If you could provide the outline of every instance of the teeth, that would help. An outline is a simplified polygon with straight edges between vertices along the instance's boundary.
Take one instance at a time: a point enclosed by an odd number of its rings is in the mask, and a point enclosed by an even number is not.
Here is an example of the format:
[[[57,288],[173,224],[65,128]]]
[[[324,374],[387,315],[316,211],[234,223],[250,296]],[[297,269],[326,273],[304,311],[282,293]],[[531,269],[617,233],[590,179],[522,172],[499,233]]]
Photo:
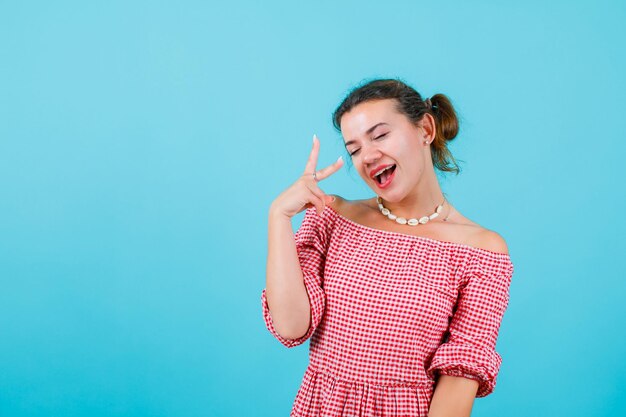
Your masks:
[[[384,172],[385,171],[393,167],[395,165],[390,165],[392,166],[389,166],[385,168],[374,174],[374,176],[378,176]]]

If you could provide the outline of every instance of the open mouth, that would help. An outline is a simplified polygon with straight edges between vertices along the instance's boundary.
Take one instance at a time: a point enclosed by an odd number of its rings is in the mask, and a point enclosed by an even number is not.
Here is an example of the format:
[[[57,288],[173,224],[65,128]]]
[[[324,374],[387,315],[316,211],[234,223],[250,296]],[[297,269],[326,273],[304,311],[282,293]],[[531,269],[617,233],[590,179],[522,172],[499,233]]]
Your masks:
[[[390,183],[393,178],[395,172],[396,166],[395,164],[394,164],[384,170],[376,175],[374,178],[381,188],[386,186]]]

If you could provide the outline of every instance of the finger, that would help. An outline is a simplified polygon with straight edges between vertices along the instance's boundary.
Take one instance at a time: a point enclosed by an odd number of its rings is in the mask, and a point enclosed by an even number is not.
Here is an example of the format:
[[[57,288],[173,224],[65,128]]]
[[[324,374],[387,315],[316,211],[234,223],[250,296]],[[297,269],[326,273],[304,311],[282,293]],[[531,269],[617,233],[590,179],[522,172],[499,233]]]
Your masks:
[[[317,214],[320,215],[324,210],[325,206],[324,201],[314,194],[311,194],[309,200],[310,204],[312,204],[316,209]]]
[[[343,165],[343,158],[340,156],[337,160],[337,161],[327,167],[324,168],[318,171],[317,170],[316,177],[319,182],[320,181],[328,177],[338,171]]]
[[[312,194],[313,194],[312,198],[319,200],[321,204],[321,210],[320,212],[320,207],[316,206],[318,210],[318,214],[324,210],[326,205],[334,201],[334,197],[326,195],[317,185],[316,183],[307,183],[307,187]]]
[[[320,143],[319,145],[319,140],[315,134],[313,137],[313,142],[312,149],[305,167],[304,173],[311,173],[315,172],[316,168],[319,151]]]
[[[325,206],[327,198],[328,197],[317,185],[313,183],[314,184],[307,184],[307,187],[313,195],[319,199],[323,206]]]

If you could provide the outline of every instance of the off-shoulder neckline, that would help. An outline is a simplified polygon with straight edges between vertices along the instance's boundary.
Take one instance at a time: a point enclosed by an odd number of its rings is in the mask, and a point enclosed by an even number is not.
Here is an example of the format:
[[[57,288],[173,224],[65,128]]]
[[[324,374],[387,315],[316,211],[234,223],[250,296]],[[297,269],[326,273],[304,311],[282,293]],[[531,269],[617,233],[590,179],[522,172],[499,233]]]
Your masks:
[[[346,217],[330,206],[325,206],[339,218],[348,223],[367,231],[390,235],[408,239],[414,239],[423,241],[427,241],[444,246],[455,246],[488,254],[497,257],[501,257],[510,260],[510,253],[497,252],[457,242],[444,241],[423,236],[414,235],[398,232],[374,228],[357,222]]]

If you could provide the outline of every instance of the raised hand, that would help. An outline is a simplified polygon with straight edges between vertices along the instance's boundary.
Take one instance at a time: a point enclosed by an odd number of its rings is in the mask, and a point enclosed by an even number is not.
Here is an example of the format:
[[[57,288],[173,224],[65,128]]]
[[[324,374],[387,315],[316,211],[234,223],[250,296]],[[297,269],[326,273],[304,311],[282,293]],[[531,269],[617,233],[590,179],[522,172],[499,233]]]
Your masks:
[[[332,164],[320,170],[316,170],[317,161],[319,153],[320,143],[316,135],[314,135],[312,149],[307,162],[302,176],[296,180],[293,184],[279,195],[273,202],[270,208],[270,212],[276,214],[281,214],[290,218],[307,208],[315,206],[318,215],[324,210],[325,206],[333,201],[333,197],[325,194],[319,187],[317,183],[322,180],[327,178],[339,170],[343,164],[343,160],[341,156]]]

